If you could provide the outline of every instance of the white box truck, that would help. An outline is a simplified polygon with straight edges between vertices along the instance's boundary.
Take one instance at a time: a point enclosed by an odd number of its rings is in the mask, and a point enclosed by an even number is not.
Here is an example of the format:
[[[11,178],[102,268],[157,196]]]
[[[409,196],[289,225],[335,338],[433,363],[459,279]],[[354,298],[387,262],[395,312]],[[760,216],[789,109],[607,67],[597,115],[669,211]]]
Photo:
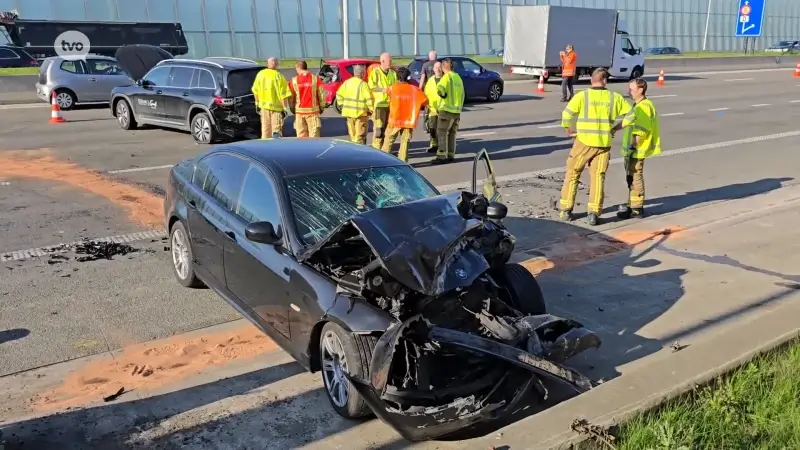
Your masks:
[[[572,45],[578,57],[575,81],[581,76],[588,76],[596,67],[606,68],[612,77],[631,79],[644,75],[645,63],[641,48],[636,48],[631,41],[617,10],[554,6],[543,6],[507,6],[505,31],[504,64],[511,67],[511,73],[543,77],[545,82],[552,76],[561,77],[561,64],[559,52],[564,51],[567,45]]]

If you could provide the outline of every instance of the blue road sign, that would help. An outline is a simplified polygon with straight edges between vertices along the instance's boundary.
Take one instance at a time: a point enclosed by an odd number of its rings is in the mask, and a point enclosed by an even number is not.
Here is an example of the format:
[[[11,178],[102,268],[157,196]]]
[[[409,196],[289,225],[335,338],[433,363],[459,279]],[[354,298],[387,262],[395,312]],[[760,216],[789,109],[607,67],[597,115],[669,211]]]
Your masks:
[[[739,8],[737,12],[737,16],[735,36],[740,37],[756,37],[761,36],[764,17],[765,7],[766,0],[739,0]]]

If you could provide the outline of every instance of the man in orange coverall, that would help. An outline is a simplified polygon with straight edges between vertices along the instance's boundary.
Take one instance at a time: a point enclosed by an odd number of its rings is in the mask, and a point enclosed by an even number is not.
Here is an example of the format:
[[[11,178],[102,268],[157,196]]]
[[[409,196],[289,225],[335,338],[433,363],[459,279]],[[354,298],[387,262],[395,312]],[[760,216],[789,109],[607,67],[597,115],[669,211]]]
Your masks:
[[[562,94],[561,102],[569,102],[573,96],[573,84],[576,79],[576,72],[577,56],[572,45],[567,45],[565,51],[560,52],[560,57],[562,65],[562,69],[561,74],[562,82],[561,86]]]
[[[389,116],[387,126],[388,130],[381,151],[389,153],[398,136],[400,136],[400,146],[398,157],[404,161],[408,162],[408,148],[413,132],[417,125],[421,110],[427,103],[427,98],[422,90],[409,82],[411,75],[409,69],[400,66],[397,70],[397,82],[389,87],[387,93],[389,97]]]

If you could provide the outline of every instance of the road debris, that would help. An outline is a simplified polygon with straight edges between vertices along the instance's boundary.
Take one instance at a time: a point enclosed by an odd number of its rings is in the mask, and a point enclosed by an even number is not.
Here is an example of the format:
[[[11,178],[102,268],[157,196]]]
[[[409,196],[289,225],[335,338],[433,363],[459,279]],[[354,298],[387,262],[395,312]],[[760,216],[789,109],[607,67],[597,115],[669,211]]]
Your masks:
[[[683,345],[678,341],[676,341],[670,345],[671,348],[673,353],[680,351],[688,347],[690,345]]]
[[[76,254],[82,254],[87,256],[80,256],[75,258],[79,262],[95,261],[103,259],[112,260],[114,256],[128,255],[128,254],[140,251],[130,245],[112,242],[92,241],[87,239],[75,245],[74,250]]]
[[[587,419],[576,419],[572,420],[571,429],[575,432],[582,435],[587,435],[592,439],[601,443],[609,450],[617,450],[613,443],[616,438],[610,434],[606,428],[592,424]]]
[[[110,402],[115,400],[121,396],[125,391],[125,387],[120,387],[116,392],[103,398],[104,402]]]

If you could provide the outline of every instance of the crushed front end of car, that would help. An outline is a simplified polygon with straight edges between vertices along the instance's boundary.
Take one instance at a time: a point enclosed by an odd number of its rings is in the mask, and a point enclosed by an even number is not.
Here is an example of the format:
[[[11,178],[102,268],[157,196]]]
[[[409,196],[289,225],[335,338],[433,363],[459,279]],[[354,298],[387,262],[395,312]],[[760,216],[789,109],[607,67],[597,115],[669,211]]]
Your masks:
[[[499,222],[486,218],[488,203],[483,196],[465,192],[434,197],[358,214],[310,250],[301,258],[336,281],[340,287],[383,309],[397,319],[378,340],[371,357],[368,377],[348,376],[354,388],[363,396],[376,415],[394,427],[406,440],[417,441],[438,438],[482,422],[497,420],[519,409],[530,394],[547,397],[546,381],[561,383],[579,394],[594,387],[592,381],[561,363],[580,352],[601,346],[598,336],[575,321],[546,314],[528,315],[515,306],[501,271],[513,252],[515,239]]]

